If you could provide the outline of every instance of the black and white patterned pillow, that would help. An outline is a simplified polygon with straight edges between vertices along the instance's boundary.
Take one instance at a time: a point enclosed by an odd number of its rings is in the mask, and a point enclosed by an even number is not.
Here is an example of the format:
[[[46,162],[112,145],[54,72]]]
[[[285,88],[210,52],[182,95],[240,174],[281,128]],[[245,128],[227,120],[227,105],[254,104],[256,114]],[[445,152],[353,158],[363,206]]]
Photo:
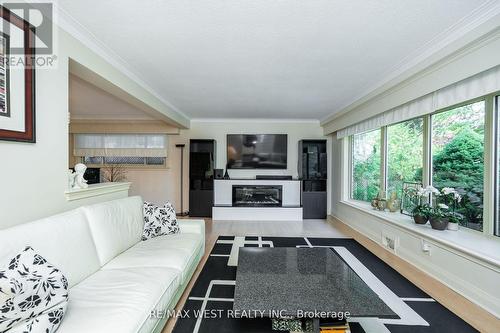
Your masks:
[[[144,229],[142,237],[143,241],[159,236],[178,233],[180,230],[177,221],[175,211],[171,203],[167,202],[164,207],[160,207],[152,203],[145,202],[143,206],[144,224]]]
[[[21,332],[34,332],[53,333],[58,329],[67,307],[68,297],[68,283],[64,275],[30,247],[26,247],[23,251],[10,260],[7,267],[0,269],[0,318],[0,332],[16,333]]]

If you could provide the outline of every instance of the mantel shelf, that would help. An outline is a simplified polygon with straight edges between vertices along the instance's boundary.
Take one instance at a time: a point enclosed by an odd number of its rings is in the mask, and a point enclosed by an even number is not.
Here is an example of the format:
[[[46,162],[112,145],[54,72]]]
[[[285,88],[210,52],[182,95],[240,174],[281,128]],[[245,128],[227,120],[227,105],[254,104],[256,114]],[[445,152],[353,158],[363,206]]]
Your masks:
[[[131,184],[131,182],[112,182],[108,183],[102,183],[89,185],[87,189],[81,189],[69,190],[65,192],[65,194],[67,201],[71,201],[94,197],[112,193],[124,191],[129,191]]]

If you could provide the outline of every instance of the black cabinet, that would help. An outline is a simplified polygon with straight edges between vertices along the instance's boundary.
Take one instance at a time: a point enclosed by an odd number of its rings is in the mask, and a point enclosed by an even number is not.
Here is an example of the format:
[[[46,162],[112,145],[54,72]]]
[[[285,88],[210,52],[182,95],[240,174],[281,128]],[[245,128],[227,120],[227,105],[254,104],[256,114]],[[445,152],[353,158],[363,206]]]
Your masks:
[[[190,140],[189,163],[189,215],[195,217],[212,217],[213,198],[214,170],[215,164],[216,144],[216,140],[205,140],[194,139]]]
[[[189,215],[195,217],[212,217],[213,197],[213,190],[190,190],[189,195],[189,205],[190,211]]]
[[[327,191],[319,192],[305,192],[305,190],[302,194],[303,214],[303,219],[325,219],[327,215]]]
[[[301,140],[299,143],[298,173],[302,183],[302,195],[303,219],[325,219],[327,215],[327,172],[328,168],[327,161],[327,140]]]

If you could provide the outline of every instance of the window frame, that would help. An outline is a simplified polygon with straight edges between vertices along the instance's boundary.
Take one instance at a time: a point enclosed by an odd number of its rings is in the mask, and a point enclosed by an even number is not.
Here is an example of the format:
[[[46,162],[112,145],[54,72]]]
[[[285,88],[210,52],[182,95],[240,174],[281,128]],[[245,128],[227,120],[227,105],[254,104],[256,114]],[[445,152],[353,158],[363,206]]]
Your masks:
[[[162,164],[146,164],[146,158],[144,164],[115,164],[105,163],[103,158],[103,163],[95,164],[85,163],[85,157],[81,156],[83,157],[76,157],[78,162],[81,163],[85,164],[88,168],[106,168],[110,166],[117,165],[124,168],[129,169],[168,169],[168,160],[166,156],[164,159],[164,163]]]
[[[462,231],[490,236],[500,239],[500,151],[500,106],[500,90],[496,92],[432,111],[422,116],[409,119],[365,131],[366,132],[381,129],[381,174],[379,188],[385,192],[387,183],[388,169],[388,150],[387,127],[407,121],[420,118],[423,118],[423,159],[422,182],[423,186],[432,185],[433,172],[432,149],[432,116],[441,113],[455,109],[462,106],[484,101],[485,105],[484,174],[483,230],[480,231],[468,228],[461,228]],[[348,166],[349,172],[347,180],[349,190],[344,198],[348,201],[363,202],[352,198],[353,164],[353,141],[354,135],[347,136],[349,147],[348,152]]]
[[[353,155],[354,149],[354,134],[349,137],[349,152],[348,161],[349,165],[348,186],[348,191],[347,195],[349,200],[364,203],[368,202],[360,200],[353,198],[353,189],[354,161]],[[385,167],[383,163],[381,163],[380,166],[379,193],[385,193],[385,186],[383,189],[382,184],[384,183],[383,179],[385,178]],[[381,159],[384,160],[386,155],[384,145],[385,130],[381,127],[380,132],[381,137],[380,140],[380,151]],[[357,135],[368,133],[374,131],[379,130],[378,128],[358,133]]]
[[[69,168],[73,167],[76,163],[81,163],[85,164],[89,168],[97,168],[104,169],[109,167],[113,165],[118,165],[128,170],[149,170],[147,169],[156,170],[163,170],[170,169],[169,160],[169,156],[165,156],[163,164],[147,164],[146,157],[143,164],[121,164],[105,163],[105,156],[95,156],[98,157],[102,157],[103,163],[85,163],[85,156],[75,156],[73,152],[74,147],[76,139],[76,135],[80,134],[111,135],[166,135],[165,144],[166,148],[170,153],[169,137],[167,133],[131,132],[109,133],[105,133],[79,132],[77,133],[70,133],[69,138]]]
[[[489,186],[486,175],[488,171],[488,154],[487,150],[488,136],[488,108],[487,110],[488,102],[486,97],[480,97],[470,100],[441,109],[429,114],[429,161],[429,177],[428,184],[424,184],[424,186],[429,185],[434,185],[433,180],[434,171],[433,158],[432,139],[433,125],[434,127],[433,118],[434,116],[454,110],[463,106],[474,104],[480,102],[484,102],[484,141],[483,162],[484,166],[483,177],[483,220],[482,231],[466,227],[462,227],[461,230],[465,230],[480,233],[484,233],[486,228],[488,228],[485,222],[488,217],[489,212],[487,208],[488,206],[488,201],[492,198],[487,195]],[[431,194],[431,199],[432,201],[433,194]]]
[[[493,119],[495,138],[493,148],[494,146],[494,154],[493,158],[495,161],[495,165],[493,170],[495,179],[494,194],[494,203],[493,221],[492,234],[495,236],[500,236],[500,151],[499,153],[500,145],[500,94],[493,97]]]
[[[387,192],[389,181],[388,177],[389,169],[389,132],[388,128],[392,126],[418,119],[422,119],[422,141],[423,145],[422,154],[422,184],[425,184],[426,178],[427,167],[426,166],[426,150],[425,146],[426,144],[427,126],[426,119],[427,115],[423,116],[412,118],[394,123],[384,126],[384,130],[385,134],[384,137],[385,143],[382,150],[385,156],[384,163],[385,176],[384,185],[384,192],[387,197],[391,194]]]

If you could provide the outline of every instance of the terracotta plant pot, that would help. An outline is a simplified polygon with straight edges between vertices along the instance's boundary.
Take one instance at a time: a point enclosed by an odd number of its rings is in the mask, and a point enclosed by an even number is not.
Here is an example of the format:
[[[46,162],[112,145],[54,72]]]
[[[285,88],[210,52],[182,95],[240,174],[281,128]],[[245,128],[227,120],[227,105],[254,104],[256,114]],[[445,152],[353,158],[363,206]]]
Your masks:
[[[458,223],[448,223],[447,230],[457,231],[459,230],[459,226]]]
[[[432,218],[431,216],[430,221],[431,225],[433,229],[440,230],[445,230],[447,227],[449,222],[448,219],[444,218]]]
[[[423,225],[427,223],[428,221],[428,217],[423,215],[414,215],[413,218],[415,223],[417,224],[421,224]]]

